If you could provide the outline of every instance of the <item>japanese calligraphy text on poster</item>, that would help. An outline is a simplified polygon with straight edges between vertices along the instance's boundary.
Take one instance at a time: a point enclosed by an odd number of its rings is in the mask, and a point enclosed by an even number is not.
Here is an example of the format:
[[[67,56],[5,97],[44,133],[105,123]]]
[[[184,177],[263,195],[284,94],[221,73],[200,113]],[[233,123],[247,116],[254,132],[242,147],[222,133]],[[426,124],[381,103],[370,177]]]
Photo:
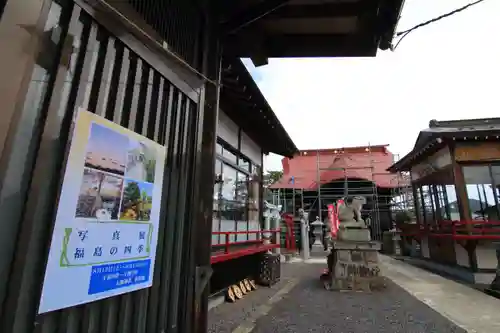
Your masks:
[[[162,191],[162,180],[165,157],[165,148],[157,143],[87,111],[80,110],[75,125],[58,205],[55,223],[39,309],[39,314],[149,287],[152,283]]]

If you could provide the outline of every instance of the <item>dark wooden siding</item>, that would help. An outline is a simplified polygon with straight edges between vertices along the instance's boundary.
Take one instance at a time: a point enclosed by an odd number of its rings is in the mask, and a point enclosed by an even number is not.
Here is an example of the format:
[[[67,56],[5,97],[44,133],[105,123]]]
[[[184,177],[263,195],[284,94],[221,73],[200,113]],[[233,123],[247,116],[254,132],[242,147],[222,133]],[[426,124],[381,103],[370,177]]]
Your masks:
[[[198,54],[197,49],[200,45],[196,43],[199,31],[200,20],[196,20],[196,24],[192,24],[192,18],[197,16],[200,6],[200,1],[190,0],[126,0],[142,17],[148,25],[150,25],[172,49],[193,67],[200,69],[200,59],[195,56]],[[118,0],[106,0],[111,3]]]
[[[15,191],[17,198],[24,197],[20,204],[11,205],[4,199],[0,204],[0,209],[11,209],[9,234],[16,240],[9,249],[2,247],[2,260],[11,262],[8,280],[0,280],[0,312],[1,332],[28,333],[32,332],[109,333],[176,332],[180,292],[183,288],[181,279],[183,242],[189,240],[187,224],[192,218],[191,206],[196,147],[200,133],[197,99],[183,92],[136,52],[117,38],[71,1],[52,3],[42,48],[33,71],[21,117],[26,117],[14,134],[25,138],[26,146],[14,145],[1,157],[12,161],[8,180],[2,179],[2,191]],[[163,195],[153,287],[92,303],[36,316],[57,202],[68,147],[72,122],[79,107],[89,110],[166,146],[167,156],[164,178]],[[72,292],[61,289],[61,293]]]

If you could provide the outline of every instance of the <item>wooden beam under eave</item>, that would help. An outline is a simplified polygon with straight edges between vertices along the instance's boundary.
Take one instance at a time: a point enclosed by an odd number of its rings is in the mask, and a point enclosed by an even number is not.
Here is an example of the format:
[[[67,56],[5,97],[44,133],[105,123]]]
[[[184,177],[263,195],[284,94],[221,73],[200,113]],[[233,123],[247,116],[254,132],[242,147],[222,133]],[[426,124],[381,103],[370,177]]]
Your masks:
[[[360,39],[364,40],[364,43],[371,53],[376,54],[380,43],[381,37],[381,29],[379,23],[381,19],[378,15],[381,1],[379,0],[373,0],[363,6],[360,10],[358,17],[358,22],[360,33],[363,37]]]
[[[258,4],[251,7],[235,15],[225,22],[221,23],[221,30],[223,34],[233,34],[246,27],[258,21],[289,2],[289,0],[266,0],[268,1],[263,1]]]
[[[292,35],[272,34],[267,34],[263,36],[265,41],[262,47],[262,51],[257,51],[257,47],[239,36],[238,37],[228,36],[225,43],[226,46],[224,50],[226,55],[230,55],[234,57],[250,58],[264,54],[267,58],[280,57],[349,57],[353,56],[360,57],[376,56],[371,48],[366,45],[363,35],[353,34],[296,34]]]
[[[268,65],[269,61],[269,60],[267,57],[263,56],[255,56],[251,58],[251,59],[255,67],[259,67],[261,66]]]
[[[308,3],[294,4],[293,1],[266,15],[266,19],[301,18],[332,18],[356,16],[364,12],[366,8],[373,8],[373,2],[377,2],[379,0],[358,0],[360,1],[341,2],[319,3]],[[375,15],[376,11],[371,14]]]

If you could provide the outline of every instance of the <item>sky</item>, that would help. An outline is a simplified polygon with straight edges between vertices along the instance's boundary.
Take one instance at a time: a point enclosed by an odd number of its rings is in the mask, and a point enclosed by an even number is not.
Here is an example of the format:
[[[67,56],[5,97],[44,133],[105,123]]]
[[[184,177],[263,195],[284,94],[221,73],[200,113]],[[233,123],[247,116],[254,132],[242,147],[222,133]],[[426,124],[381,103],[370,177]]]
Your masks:
[[[106,156],[111,159],[118,161],[122,164],[125,164],[125,160],[127,155],[127,151],[129,146],[129,141],[127,137],[112,130],[106,127],[93,123],[91,127],[90,136],[87,148],[87,152],[92,152],[101,156]]]
[[[286,130],[299,149],[312,149],[389,144],[389,150],[401,157],[410,152],[420,130],[427,128],[431,119],[444,120],[500,116],[500,39],[496,35],[500,28],[500,0],[487,0],[464,11],[419,29],[408,35],[395,51],[379,51],[375,58],[344,58],[270,59],[268,65],[255,68],[250,60],[243,59],[246,66]],[[467,4],[474,0],[407,0],[396,31],[401,31]],[[281,170],[281,157],[271,154],[265,158],[265,170]]]

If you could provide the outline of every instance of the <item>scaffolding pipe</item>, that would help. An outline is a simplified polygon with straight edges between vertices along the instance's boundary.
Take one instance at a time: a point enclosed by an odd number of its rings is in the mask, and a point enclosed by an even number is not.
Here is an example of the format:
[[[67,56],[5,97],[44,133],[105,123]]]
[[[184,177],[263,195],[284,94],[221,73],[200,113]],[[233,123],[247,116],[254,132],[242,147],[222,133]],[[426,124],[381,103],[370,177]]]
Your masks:
[[[328,154],[324,156],[327,160],[320,160],[324,155],[320,149],[316,149],[316,176],[317,188],[308,190],[300,189],[300,207],[306,211],[311,212],[316,209],[321,220],[323,220],[322,207],[325,202],[332,202],[350,195],[361,195],[370,198],[372,202],[363,209],[363,213],[370,217],[373,229],[373,237],[379,239],[382,235],[382,224],[386,227],[391,227],[392,216],[395,211],[407,209],[412,205],[413,197],[412,193],[406,189],[408,177],[398,173],[394,175],[394,188],[380,191],[377,185],[375,177],[384,177],[389,175],[385,172],[377,173],[378,163],[377,157],[369,142],[362,153],[371,161],[360,166],[355,165],[349,166],[341,165],[334,167],[335,161],[342,157],[349,158],[342,155],[342,150],[335,151],[333,156]],[[322,188],[322,174],[323,170],[342,170],[343,174],[330,186]],[[289,191],[292,195],[293,201],[293,213],[295,214],[297,204],[296,200],[297,190],[295,186],[296,177],[293,177],[293,186],[279,193],[279,204],[283,201],[285,207]],[[367,174],[366,180],[349,179],[348,170],[364,169]],[[393,155],[395,163],[398,159],[398,155]]]
[[[303,193],[304,195],[304,190],[302,187],[301,192],[301,208],[304,209],[304,196]]]
[[[320,165],[320,153],[318,149],[317,152],[317,174],[318,194],[318,214],[320,221],[322,221],[321,196],[321,184]]]
[[[280,196],[281,192],[281,190],[282,189],[278,188],[278,196],[277,198],[278,202],[277,206],[281,205],[281,194]]]

